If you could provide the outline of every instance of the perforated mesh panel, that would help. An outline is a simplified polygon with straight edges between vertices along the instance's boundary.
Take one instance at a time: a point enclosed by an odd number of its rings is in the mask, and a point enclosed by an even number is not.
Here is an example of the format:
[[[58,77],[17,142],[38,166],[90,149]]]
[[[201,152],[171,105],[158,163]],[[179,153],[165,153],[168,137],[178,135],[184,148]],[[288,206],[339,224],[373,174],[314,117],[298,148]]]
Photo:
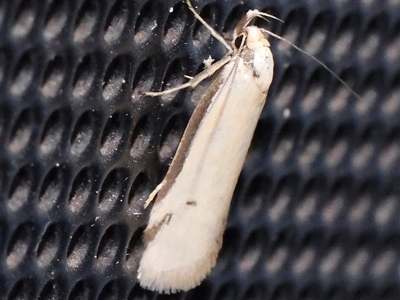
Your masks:
[[[292,0],[195,2],[201,15],[219,31],[230,33],[242,15],[250,8],[257,8],[282,18],[285,22],[258,23],[292,41],[327,64],[364,98],[360,101],[319,65],[282,42],[270,38],[276,63],[273,82],[236,190],[218,264],[201,286],[189,292],[170,296],[160,296],[141,289],[135,278],[142,247],[141,236],[150,211],[143,211],[144,201],[166,172],[193,108],[190,90],[155,98],[143,97],[142,91],[159,90],[180,84],[186,75],[195,75],[202,67],[202,60],[208,56],[221,58],[225,50],[178,0],[140,1],[9,0],[0,2],[0,189],[0,298],[5,299],[296,299],[399,299],[400,288],[400,0],[325,0],[303,1]]]

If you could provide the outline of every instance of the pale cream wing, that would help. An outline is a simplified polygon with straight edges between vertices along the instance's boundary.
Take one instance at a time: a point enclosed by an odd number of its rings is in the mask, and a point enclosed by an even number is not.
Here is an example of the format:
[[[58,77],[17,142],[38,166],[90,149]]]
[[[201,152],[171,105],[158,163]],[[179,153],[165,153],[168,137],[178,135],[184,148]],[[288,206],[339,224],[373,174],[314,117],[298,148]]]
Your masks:
[[[161,292],[173,292],[177,290],[188,290],[198,285],[210,271],[215,264],[217,255],[221,247],[223,233],[233,192],[247,153],[258,119],[265,102],[266,94],[253,78],[255,72],[245,64],[240,56],[230,62],[222,71],[227,79],[215,95],[195,135],[181,171],[166,196],[154,205],[146,231],[156,228],[157,233],[147,246],[140,263],[139,272],[139,279],[142,286]],[[271,68],[265,80],[271,82],[272,74],[272,55],[268,49],[268,57],[263,56]]]

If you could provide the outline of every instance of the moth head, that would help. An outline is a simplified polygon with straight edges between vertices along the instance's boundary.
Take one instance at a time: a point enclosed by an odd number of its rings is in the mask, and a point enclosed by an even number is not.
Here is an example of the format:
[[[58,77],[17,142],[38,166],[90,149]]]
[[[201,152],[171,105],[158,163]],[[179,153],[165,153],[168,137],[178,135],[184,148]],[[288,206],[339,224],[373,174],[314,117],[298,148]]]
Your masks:
[[[234,43],[235,47],[240,50],[246,47],[250,49],[255,50],[259,49],[261,47],[270,47],[270,44],[268,40],[261,29],[255,26],[249,26],[244,29],[244,30],[240,35],[235,38]]]
[[[255,26],[249,26],[245,28],[246,36],[246,46],[252,49],[257,49],[257,47],[270,47],[270,44],[268,40],[261,29]]]
[[[275,19],[281,21],[280,19],[272,15],[256,10],[249,10],[246,14],[238,23],[234,31],[233,37],[235,46],[237,49],[241,49],[245,45],[249,43],[254,43],[259,40],[266,40],[262,32],[258,27],[254,26],[250,26],[253,20],[260,18],[268,22],[268,18]],[[267,40],[268,46],[269,48],[269,43]],[[265,42],[263,41],[264,46]]]

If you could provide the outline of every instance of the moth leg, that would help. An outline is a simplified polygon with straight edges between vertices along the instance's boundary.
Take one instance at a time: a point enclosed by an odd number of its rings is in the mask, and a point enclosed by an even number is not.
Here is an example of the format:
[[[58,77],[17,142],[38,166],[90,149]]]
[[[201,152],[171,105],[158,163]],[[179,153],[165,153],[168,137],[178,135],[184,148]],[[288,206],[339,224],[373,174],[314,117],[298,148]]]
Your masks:
[[[213,64],[212,63],[213,61],[211,57],[205,60],[204,59],[205,70],[189,80],[189,81],[177,87],[173,88],[160,92],[145,92],[144,94],[147,96],[160,96],[169,94],[189,87],[194,88],[202,81],[207,78],[211,76],[218,70],[231,60],[231,55],[234,50],[227,42],[221,34],[220,34],[205,21],[196,11],[189,0],[185,0],[189,8],[197,20],[198,20],[210,31],[211,35],[215,37],[219,41],[223,44],[228,51],[228,54],[222,59]]]
[[[214,60],[209,54],[209,57],[208,58],[203,60],[204,68],[207,69],[211,67],[213,62],[214,62]]]
[[[194,8],[189,0],[186,0],[188,7],[191,11],[197,20],[201,22],[210,32],[212,36],[213,36],[224,45],[227,50],[231,52],[232,51],[233,51],[232,47],[228,44],[222,35],[220,34],[205,21],[197,12]]]
[[[165,184],[163,180],[161,183],[156,186],[156,187],[150,194],[144,205],[144,209],[145,208],[153,201],[160,190]]]
[[[158,92],[146,92],[145,95],[150,96],[160,96],[169,94],[175,92],[179,90],[184,89],[189,87],[194,88],[201,82],[212,75],[226,64],[231,60],[231,56],[230,55],[226,55],[225,57],[211,65],[206,67],[206,69],[198,74],[187,82],[177,87],[169,89],[164,91]]]

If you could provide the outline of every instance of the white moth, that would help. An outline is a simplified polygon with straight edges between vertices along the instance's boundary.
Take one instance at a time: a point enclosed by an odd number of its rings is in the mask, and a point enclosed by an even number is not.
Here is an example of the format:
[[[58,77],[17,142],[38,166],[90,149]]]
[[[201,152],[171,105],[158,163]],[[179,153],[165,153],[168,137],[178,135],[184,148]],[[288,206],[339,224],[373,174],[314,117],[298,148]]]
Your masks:
[[[223,68],[198,103],[189,121],[170,167],[165,178],[150,195],[146,205],[155,200],[144,235],[145,250],[139,264],[138,279],[141,286],[154,291],[165,293],[190,290],[198,285],[210,272],[215,265],[221,246],[232,196],[248,150],[272,80],[274,64],[269,42],[264,35],[264,32],[287,43],[319,63],[359,99],[362,98],[357,94],[325,64],[289,41],[267,30],[249,25],[253,19],[270,17],[279,20],[274,16],[251,9],[235,28],[233,45],[228,43],[198,15],[188,0],[186,0],[189,8],[197,19],[229,50],[225,57],[213,64],[211,58],[204,61],[206,69],[183,85],[163,92],[149,92],[145,94],[152,96],[164,95],[188,87],[195,87],[203,80]]]
[[[222,67],[221,71],[202,97],[197,105],[184,133],[173,160],[165,178],[152,193],[146,203],[155,200],[144,236],[145,250],[141,259],[138,271],[138,278],[141,286],[148,289],[165,293],[180,291],[186,291],[195,287],[207,276],[215,265],[221,246],[232,196],[247,153],[272,80],[274,63],[269,43],[260,28],[248,25],[254,18],[270,16],[256,10],[250,10],[236,27],[232,47],[210,27],[211,32],[229,49],[229,53],[221,60],[211,65],[208,60],[208,68],[186,84],[174,89],[158,93],[146,93],[150,95],[162,95],[189,86],[193,87]],[[196,18],[200,17],[188,3]]]

